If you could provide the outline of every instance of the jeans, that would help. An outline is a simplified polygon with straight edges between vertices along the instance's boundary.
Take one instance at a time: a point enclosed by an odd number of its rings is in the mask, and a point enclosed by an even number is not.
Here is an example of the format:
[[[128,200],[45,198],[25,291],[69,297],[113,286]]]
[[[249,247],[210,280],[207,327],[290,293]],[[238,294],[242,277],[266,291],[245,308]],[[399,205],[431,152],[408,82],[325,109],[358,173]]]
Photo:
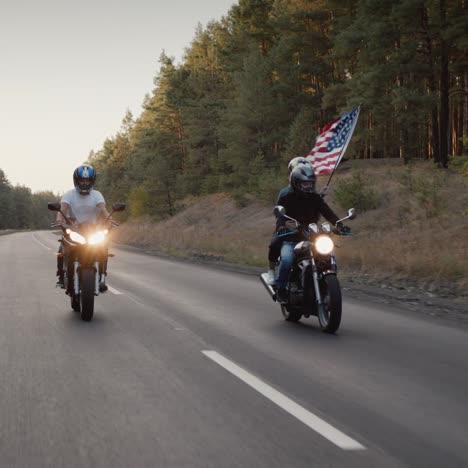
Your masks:
[[[279,267],[278,276],[276,283],[277,288],[283,288],[287,286],[289,275],[290,270],[294,261],[294,248],[296,244],[295,242],[283,242],[281,248],[281,259]]]

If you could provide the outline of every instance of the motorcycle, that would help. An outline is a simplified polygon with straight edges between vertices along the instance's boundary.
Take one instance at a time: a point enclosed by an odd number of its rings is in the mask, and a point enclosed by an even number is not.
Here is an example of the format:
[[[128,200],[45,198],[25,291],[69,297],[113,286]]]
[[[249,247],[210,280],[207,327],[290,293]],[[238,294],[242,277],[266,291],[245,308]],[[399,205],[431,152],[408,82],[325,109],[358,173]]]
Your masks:
[[[275,209],[275,214],[283,216],[296,223],[296,230],[288,231],[277,235],[286,239],[288,235],[300,233],[304,240],[296,244],[294,251],[294,262],[290,272],[287,286],[288,302],[280,305],[284,319],[291,322],[297,322],[303,317],[317,316],[322,331],[329,333],[335,333],[340,325],[342,313],[342,303],[341,290],[337,275],[338,269],[334,249],[333,235],[352,235],[337,228],[338,223],[356,218],[355,208],[350,209],[347,216],[339,220],[332,229],[330,223],[323,223],[319,226],[315,222],[306,226],[301,225],[295,220],[286,215],[284,207],[278,205]],[[276,287],[270,284],[267,272],[261,275],[261,281],[274,301],[276,302]]]
[[[106,272],[107,258],[114,255],[108,253],[108,236],[111,229],[119,225],[113,221],[109,222],[109,218],[114,212],[123,211],[127,205],[123,203],[114,203],[110,216],[102,223],[94,224],[88,223],[76,224],[61,211],[60,203],[48,203],[48,210],[61,212],[66,224],[52,224],[52,228],[60,226],[64,234],[60,241],[64,249],[64,253],[58,253],[64,258],[64,279],[65,293],[70,296],[71,306],[74,311],[79,312],[83,321],[91,321],[94,314],[94,298],[100,294],[100,283],[105,277]]]

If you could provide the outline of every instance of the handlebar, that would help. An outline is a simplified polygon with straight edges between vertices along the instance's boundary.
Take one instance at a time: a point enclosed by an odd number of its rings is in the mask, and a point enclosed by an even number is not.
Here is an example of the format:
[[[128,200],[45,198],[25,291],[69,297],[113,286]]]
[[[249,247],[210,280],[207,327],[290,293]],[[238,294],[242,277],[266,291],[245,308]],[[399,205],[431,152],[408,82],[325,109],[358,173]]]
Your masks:
[[[284,228],[285,230],[277,235],[277,237],[283,237],[296,234],[302,231],[303,232],[312,234],[314,232],[309,229],[309,227],[299,224],[298,224],[296,229],[292,230],[287,230],[287,228]],[[351,236],[353,235],[351,231],[343,231],[338,227],[335,225],[331,231],[328,232],[336,235],[345,236]],[[322,231],[317,233],[319,235]],[[324,232],[326,233],[326,231],[323,231]]]

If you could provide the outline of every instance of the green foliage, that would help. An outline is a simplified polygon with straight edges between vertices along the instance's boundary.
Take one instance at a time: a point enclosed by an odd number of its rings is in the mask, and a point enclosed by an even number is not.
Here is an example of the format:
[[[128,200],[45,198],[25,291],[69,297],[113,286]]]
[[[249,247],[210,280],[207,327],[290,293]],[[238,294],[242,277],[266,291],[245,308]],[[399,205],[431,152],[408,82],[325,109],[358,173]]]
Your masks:
[[[462,154],[462,124],[468,117],[464,114],[463,97],[468,85],[465,72],[467,65],[465,27],[468,21],[468,10],[464,2],[424,2],[413,0],[332,0],[316,1],[294,0],[239,0],[219,22],[212,21],[205,28],[199,26],[181,64],[162,52],[159,72],[154,80],[154,89],[144,98],[142,114],[135,119],[127,112],[118,133],[104,142],[102,148],[89,158],[99,172],[99,188],[109,201],[126,201],[137,206],[127,212],[132,216],[148,215],[159,218],[174,214],[181,198],[223,191],[232,191],[239,204],[248,203],[249,195],[269,202],[275,198],[278,189],[286,184],[286,164],[294,156],[307,153],[312,147],[319,128],[357,105],[361,105],[360,119],[346,156],[360,158],[401,158],[408,164],[412,158],[433,159],[445,165],[439,155],[447,150],[445,142],[450,140],[453,154]],[[379,199],[358,175],[341,189],[346,207],[353,199],[370,209]],[[417,181],[413,199],[429,213],[440,209],[432,194],[431,181]],[[451,129],[447,131],[445,123],[450,121]],[[458,158],[454,168],[459,171]]]
[[[423,211],[425,217],[429,218],[435,216],[440,215],[445,207],[445,202],[442,193],[445,182],[443,174],[435,173],[430,176],[422,175],[414,175],[411,164],[409,164],[404,175],[400,178],[400,183],[407,196],[416,200],[418,205],[418,209]]]
[[[59,197],[51,192],[41,192],[33,194],[29,188],[22,186],[11,186],[4,172],[0,168],[0,230],[7,229],[48,229],[53,218],[47,208],[47,203],[59,201]]]
[[[150,203],[150,199],[148,193],[143,186],[137,186],[130,191],[128,198],[129,209],[131,217],[140,217],[145,215],[148,211],[148,206]]]
[[[246,192],[241,189],[237,189],[239,190],[236,190],[232,193],[233,199],[237,208],[242,208],[247,207],[250,201],[246,193]]]
[[[468,177],[468,156],[457,156],[452,158],[451,158],[449,162],[449,166],[457,172],[465,176],[466,177]]]
[[[366,175],[361,171],[357,170],[353,173],[352,177],[339,182],[335,190],[335,197],[337,202],[341,208],[346,209],[353,207],[362,212],[377,208],[380,204],[380,198],[377,192],[370,187],[367,181]]]

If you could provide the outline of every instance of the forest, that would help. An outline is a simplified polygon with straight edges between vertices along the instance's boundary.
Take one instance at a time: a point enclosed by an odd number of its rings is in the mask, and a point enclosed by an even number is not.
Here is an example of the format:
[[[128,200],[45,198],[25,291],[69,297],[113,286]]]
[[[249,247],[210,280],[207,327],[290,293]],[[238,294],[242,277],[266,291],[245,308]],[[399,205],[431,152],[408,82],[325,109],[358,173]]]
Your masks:
[[[454,161],[468,173],[468,9],[466,0],[239,0],[221,19],[198,27],[180,63],[162,52],[159,58],[159,71],[137,117],[127,112],[117,133],[104,141],[101,148],[82,157],[97,168],[98,186],[109,202],[122,201],[128,204],[127,217],[148,216],[156,221],[175,215],[184,199],[226,191],[241,201],[246,196],[272,203],[279,187],[285,184],[287,162],[293,157],[307,155],[313,146],[320,128],[357,105],[361,106],[360,118],[346,155],[348,159],[400,158],[404,163],[424,160],[433,161],[433,169],[450,177],[447,167]],[[27,187],[13,187],[0,170],[0,228],[47,227],[50,218],[44,208],[53,193],[32,194]]]
[[[33,194],[29,188],[19,185],[13,187],[4,172],[0,168],[0,230],[13,229],[46,229],[50,227],[51,221],[51,217],[47,209],[47,203],[56,201],[59,196],[49,191],[39,192]]]
[[[277,186],[284,186],[287,162],[294,156],[308,154],[321,127],[356,106],[361,104],[361,115],[346,157],[360,159],[399,158],[406,163],[415,160],[431,160],[435,171],[444,172],[452,160],[468,154],[468,9],[466,0],[240,0],[219,20],[198,28],[180,64],[162,52],[159,59],[160,69],[154,80],[154,89],[145,97],[140,115],[135,119],[128,111],[116,135],[105,140],[101,149],[90,154],[88,160],[98,169],[100,189],[110,201],[127,201],[130,216],[148,215],[154,219],[162,219],[177,212],[180,201],[187,197],[227,191],[237,197],[247,193],[272,203]]]

